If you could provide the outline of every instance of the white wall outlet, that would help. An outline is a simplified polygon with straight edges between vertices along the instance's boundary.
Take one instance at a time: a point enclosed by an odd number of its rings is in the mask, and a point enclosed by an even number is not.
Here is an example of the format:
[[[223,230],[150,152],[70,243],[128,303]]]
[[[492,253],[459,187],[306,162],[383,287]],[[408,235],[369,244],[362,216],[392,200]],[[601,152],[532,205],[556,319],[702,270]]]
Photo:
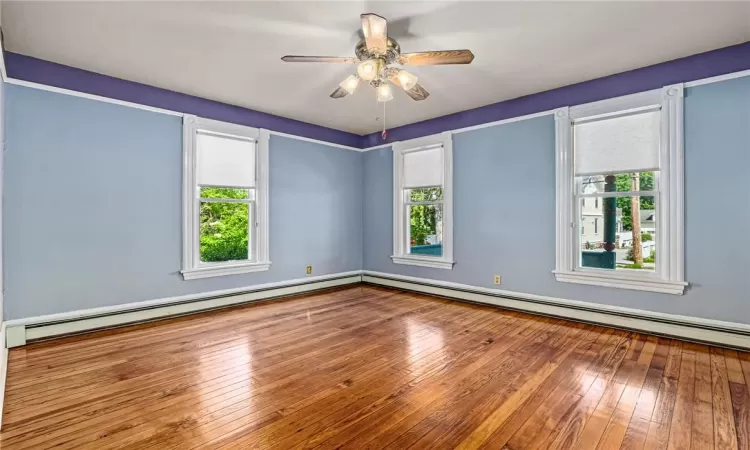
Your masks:
[[[495,285],[501,285],[502,281],[502,277],[499,275],[494,275],[493,280]]]
[[[312,265],[307,265],[306,268],[306,274],[311,275],[312,273]]]

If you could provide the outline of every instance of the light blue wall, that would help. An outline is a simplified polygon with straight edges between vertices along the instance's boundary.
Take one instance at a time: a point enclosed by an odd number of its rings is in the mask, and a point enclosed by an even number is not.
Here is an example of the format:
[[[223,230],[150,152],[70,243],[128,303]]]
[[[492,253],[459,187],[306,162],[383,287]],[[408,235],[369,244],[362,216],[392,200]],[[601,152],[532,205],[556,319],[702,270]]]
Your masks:
[[[179,118],[7,84],[4,231],[5,319],[10,319],[238,287],[304,277],[304,265],[313,264],[316,275],[364,269],[492,287],[492,274],[503,274],[503,288],[507,290],[723,320],[750,323],[750,220],[748,172],[750,157],[750,77],[688,89],[686,101],[686,273],[691,285],[684,297],[560,283],[554,281],[554,127],[550,116],[454,135],[455,245],[456,267],[451,271],[393,265],[389,258],[392,247],[392,162],[390,148],[361,153],[272,136],[270,155],[271,270],[266,272],[183,282],[179,274],[181,257],[181,126]]]
[[[356,270],[362,268],[362,153],[272,135],[270,146],[270,253],[273,267],[267,272],[185,281],[181,278],[181,120],[177,117],[23,87],[7,85],[7,137],[4,221],[6,319],[11,319],[239,287],[305,277],[305,265],[313,264],[314,276]]]
[[[493,288],[492,275],[501,273],[506,290],[670,313],[738,322],[750,323],[750,112],[750,76],[688,89],[685,101],[686,207],[686,275],[691,287],[682,296],[561,283],[555,280],[552,271],[555,265],[555,202],[554,123],[551,116],[527,120],[454,135],[454,254],[456,263],[453,271],[396,265],[389,260],[392,246],[392,156],[389,147],[365,153],[364,170],[365,237],[364,269],[448,281]]]

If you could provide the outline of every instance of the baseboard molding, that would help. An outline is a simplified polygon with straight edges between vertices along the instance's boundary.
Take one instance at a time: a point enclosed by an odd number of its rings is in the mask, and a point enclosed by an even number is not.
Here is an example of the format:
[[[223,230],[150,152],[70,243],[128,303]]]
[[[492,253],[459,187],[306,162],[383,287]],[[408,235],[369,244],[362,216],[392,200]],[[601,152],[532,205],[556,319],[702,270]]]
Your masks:
[[[371,271],[348,272],[226,290],[176,297],[13,320],[4,322],[0,334],[0,402],[1,412],[7,366],[7,349],[23,345],[32,341],[152,321],[229,307],[257,301],[283,297],[362,282],[458,300],[486,304],[519,311],[618,328],[743,350],[750,350],[750,325],[647,311],[482,287]]]
[[[361,282],[361,271],[349,272],[298,279],[234,289],[132,303],[110,307],[98,308],[7,321],[2,325],[6,328],[2,334],[9,348],[25,345],[27,342],[103,329],[112,328],[224,308],[257,301],[289,296]]]
[[[5,345],[6,327],[4,322],[0,327],[0,430],[2,429],[4,400],[6,384],[8,363],[8,350]]]
[[[557,317],[579,322],[592,323],[610,327],[624,329],[736,349],[750,350],[750,325],[654,312],[629,308],[610,306],[564,299],[474,286],[437,280],[425,279],[371,271],[364,271],[362,277],[364,283],[385,286],[447,298],[491,305],[540,315]]]

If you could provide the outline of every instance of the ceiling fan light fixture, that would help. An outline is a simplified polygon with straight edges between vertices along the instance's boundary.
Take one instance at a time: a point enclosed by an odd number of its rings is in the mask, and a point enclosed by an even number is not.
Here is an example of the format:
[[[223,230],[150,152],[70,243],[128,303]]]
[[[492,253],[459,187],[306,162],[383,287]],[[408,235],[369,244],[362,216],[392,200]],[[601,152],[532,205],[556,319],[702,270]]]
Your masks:
[[[378,77],[380,72],[382,68],[382,60],[378,59],[371,59],[363,62],[358,66],[357,72],[360,78],[367,81],[370,81]]]
[[[418,81],[418,77],[404,70],[400,70],[397,75],[400,85],[403,89],[407,91],[411,89],[416,85]]]
[[[340,87],[346,91],[347,91],[349,95],[353,95],[359,83],[360,79],[357,75],[351,75],[340,83]]]
[[[389,84],[382,84],[376,88],[377,94],[377,101],[381,102],[385,102],[393,99],[393,96]]]

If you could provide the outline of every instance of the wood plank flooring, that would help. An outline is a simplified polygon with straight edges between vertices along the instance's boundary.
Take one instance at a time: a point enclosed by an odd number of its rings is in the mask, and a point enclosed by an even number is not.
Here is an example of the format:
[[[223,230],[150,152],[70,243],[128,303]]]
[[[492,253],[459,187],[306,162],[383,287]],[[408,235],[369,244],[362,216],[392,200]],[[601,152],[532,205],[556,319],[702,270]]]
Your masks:
[[[359,286],[37,344],[10,351],[4,422],[0,443],[1,449],[170,449],[331,448],[592,449],[750,449],[750,354],[711,347],[367,286]]]

